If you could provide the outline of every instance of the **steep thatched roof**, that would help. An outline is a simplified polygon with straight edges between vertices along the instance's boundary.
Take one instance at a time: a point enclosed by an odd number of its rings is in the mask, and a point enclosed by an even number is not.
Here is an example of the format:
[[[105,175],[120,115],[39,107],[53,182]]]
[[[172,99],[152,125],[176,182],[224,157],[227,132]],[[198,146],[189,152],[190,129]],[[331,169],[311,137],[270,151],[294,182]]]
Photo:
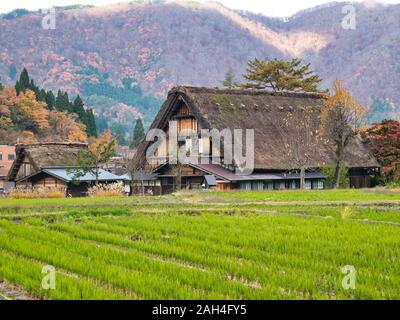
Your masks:
[[[39,171],[43,168],[54,167],[69,167],[77,165],[77,155],[79,151],[87,149],[87,144],[83,143],[38,143],[34,144],[18,144],[16,147],[16,158],[9,172],[9,179],[14,180],[21,165],[26,157],[33,166],[35,171]]]
[[[320,129],[319,120],[319,115],[324,99],[323,95],[310,93],[275,93],[259,90],[224,89],[193,87],[175,87],[169,93],[167,101],[164,103],[151,128],[163,128],[168,120],[169,116],[177,102],[181,99],[186,103],[192,113],[197,119],[201,128],[214,128],[220,130],[227,129],[255,129],[255,169],[287,169],[293,167],[283,150],[281,135],[278,129],[282,124],[288,113],[304,112],[305,108],[312,109],[315,113],[314,122],[315,130]],[[346,157],[348,167],[379,167],[377,161],[365,147],[359,138],[354,138],[350,145]],[[334,164],[334,152],[322,144],[315,147],[320,149],[319,156],[314,161],[313,165],[317,168]],[[143,158],[148,144],[144,143],[138,148],[137,159]],[[288,139],[295,134],[295,130],[288,133]]]

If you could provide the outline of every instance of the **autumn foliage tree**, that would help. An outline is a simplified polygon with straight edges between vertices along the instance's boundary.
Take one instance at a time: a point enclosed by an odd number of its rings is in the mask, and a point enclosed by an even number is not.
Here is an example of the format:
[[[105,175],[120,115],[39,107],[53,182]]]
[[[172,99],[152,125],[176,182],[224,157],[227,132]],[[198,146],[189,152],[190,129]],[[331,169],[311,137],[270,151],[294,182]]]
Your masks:
[[[394,120],[383,120],[383,121],[369,128],[362,133],[362,137],[382,167],[382,174],[384,182],[396,181],[400,181],[400,121]]]
[[[319,76],[314,73],[310,68],[310,64],[303,64],[302,60],[298,59],[294,59],[287,61],[278,59],[270,60],[259,60],[257,58],[248,62],[247,73],[243,76],[248,82],[242,86],[243,88],[260,89],[270,89],[275,92],[288,91],[321,92],[318,86],[322,80]]]
[[[71,142],[84,142],[88,139],[85,130],[85,126],[81,123],[77,121],[77,117],[78,116],[54,110],[49,113],[49,123],[50,127],[55,134],[49,138],[52,140],[57,140]]]
[[[333,84],[332,92],[326,99],[321,114],[321,123],[322,129],[321,131],[326,139],[324,142],[334,149],[336,158],[335,177],[334,187],[335,189],[339,188],[341,172],[344,166],[344,160],[345,153],[352,139],[358,134],[358,130],[363,121],[365,113],[365,107],[357,102],[353,96],[347,91],[342,80],[336,79]]]
[[[13,117],[15,117],[17,125],[20,129],[25,130],[31,131],[36,134],[44,130],[49,129],[49,110],[46,109],[46,104],[43,102],[37,101],[34,92],[30,90],[26,90],[17,97],[15,105],[13,109]]]
[[[84,125],[78,121],[77,115],[48,109],[45,102],[38,101],[34,92],[26,88],[17,95],[15,88],[4,88],[0,93],[0,137],[1,143],[11,144],[19,142],[24,143],[30,143],[40,141],[53,141],[86,142],[87,138]]]
[[[89,139],[89,146],[87,150],[83,150],[78,153],[78,168],[73,170],[73,175],[75,179],[83,176],[88,173],[95,175],[96,181],[96,185],[100,184],[99,183],[99,176],[100,166],[108,162],[115,154],[116,141],[112,139],[110,131],[106,131],[97,138],[93,138],[93,137]]]
[[[0,89],[0,129],[1,131],[8,130],[13,124],[13,122],[11,118],[11,106],[14,105],[16,97],[16,93],[14,88],[2,88],[4,89]]]

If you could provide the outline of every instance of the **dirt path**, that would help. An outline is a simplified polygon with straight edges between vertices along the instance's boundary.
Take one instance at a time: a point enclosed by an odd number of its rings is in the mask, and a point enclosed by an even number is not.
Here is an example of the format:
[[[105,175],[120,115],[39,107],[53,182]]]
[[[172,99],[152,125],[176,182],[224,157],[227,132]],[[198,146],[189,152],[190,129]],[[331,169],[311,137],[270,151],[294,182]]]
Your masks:
[[[17,287],[5,281],[0,279],[0,300],[36,300],[36,298],[30,295],[24,291]]]

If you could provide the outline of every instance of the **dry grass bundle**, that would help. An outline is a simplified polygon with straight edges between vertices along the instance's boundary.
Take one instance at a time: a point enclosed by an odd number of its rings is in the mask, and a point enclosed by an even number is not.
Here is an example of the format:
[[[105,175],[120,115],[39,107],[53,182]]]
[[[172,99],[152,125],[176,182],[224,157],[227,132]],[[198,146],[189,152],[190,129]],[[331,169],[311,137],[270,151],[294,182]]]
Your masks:
[[[105,184],[100,184],[89,187],[88,191],[88,195],[91,197],[119,197],[124,195],[124,186],[122,182],[117,182],[119,183]]]
[[[64,198],[66,193],[66,187],[16,187],[10,192],[9,197],[13,199],[24,199],[45,198]]]

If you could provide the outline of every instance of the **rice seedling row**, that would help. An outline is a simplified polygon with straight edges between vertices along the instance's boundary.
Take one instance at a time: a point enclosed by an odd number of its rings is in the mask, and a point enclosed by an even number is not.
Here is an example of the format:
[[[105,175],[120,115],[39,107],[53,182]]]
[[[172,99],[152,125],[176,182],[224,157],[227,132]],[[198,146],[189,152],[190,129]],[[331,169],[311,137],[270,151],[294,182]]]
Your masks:
[[[75,203],[67,199],[59,202],[54,199],[43,201],[42,208],[36,200],[0,203],[0,277],[20,286],[35,296],[52,299],[227,299],[396,299],[400,298],[400,207],[398,194],[391,192],[372,193],[360,191],[346,193],[340,192],[303,193],[310,203],[297,203],[299,193],[239,193],[235,196],[221,193],[187,194],[145,199],[80,199]],[[55,290],[44,290],[41,286],[43,265],[54,265],[57,272],[57,285]],[[345,290],[342,286],[343,273],[340,268],[345,265],[353,265],[357,271],[357,286],[355,290]],[[312,201],[336,201],[318,205]],[[365,201],[376,201],[375,205],[365,206]],[[264,203],[284,200],[288,203]]]

